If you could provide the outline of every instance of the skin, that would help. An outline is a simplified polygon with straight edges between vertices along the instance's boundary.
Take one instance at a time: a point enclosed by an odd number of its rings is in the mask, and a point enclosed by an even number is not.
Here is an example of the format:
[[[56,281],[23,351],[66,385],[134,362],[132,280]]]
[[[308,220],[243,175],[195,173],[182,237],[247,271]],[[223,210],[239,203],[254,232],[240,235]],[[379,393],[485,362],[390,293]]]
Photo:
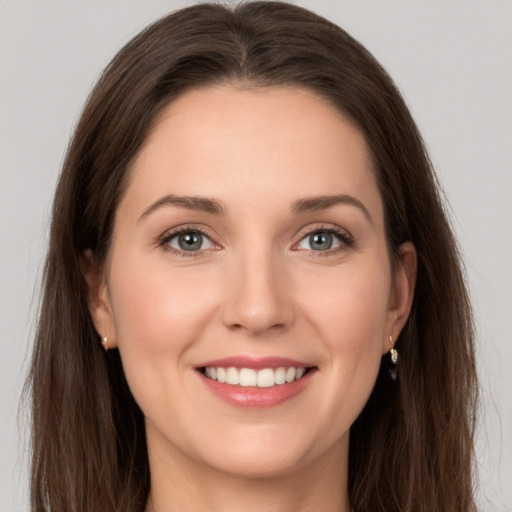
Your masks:
[[[147,511],[348,511],[347,480],[349,429],[372,392],[382,355],[391,349],[389,337],[397,338],[407,318],[412,301],[417,257],[412,243],[403,244],[399,264],[393,273],[384,232],[383,207],[363,135],[354,125],[309,90],[282,88],[240,89],[230,84],[187,92],[163,112],[139,154],[130,181],[116,213],[112,244],[105,267],[96,267],[92,253],[83,256],[84,275],[89,285],[90,309],[99,334],[120,351],[128,383],[145,416],[152,485]],[[201,362],[236,355],[289,357],[310,363],[317,368],[300,394],[273,408],[245,409],[231,405],[212,395],[195,368]],[[205,230],[204,247],[192,255],[181,253],[176,239],[162,241],[177,226]],[[223,214],[195,210],[174,204],[154,204],[168,195],[209,197],[222,205]],[[334,195],[347,195],[355,200],[304,212],[292,210],[298,199]],[[321,251],[311,247],[309,236],[313,231],[337,229],[352,242],[332,237],[333,248]]]

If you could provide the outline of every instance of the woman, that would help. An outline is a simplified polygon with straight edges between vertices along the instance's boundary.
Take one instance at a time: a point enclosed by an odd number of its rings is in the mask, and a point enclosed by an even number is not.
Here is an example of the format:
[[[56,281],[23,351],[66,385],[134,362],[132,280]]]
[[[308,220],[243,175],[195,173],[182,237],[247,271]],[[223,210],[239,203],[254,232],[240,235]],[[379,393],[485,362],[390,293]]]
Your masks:
[[[33,406],[32,510],[185,510],[465,511],[474,510],[471,473],[475,386],[471,315],[455,243],[438,197],[435,179],[418,131],[393,83],[371,55],[341,29],[303,9],[282,3],[254,2],[230,10],[219,5],[198,5],[175,13],[150,26],[118,53],[93,91],[74,134],[56,193],[41,313],[31,374]]]

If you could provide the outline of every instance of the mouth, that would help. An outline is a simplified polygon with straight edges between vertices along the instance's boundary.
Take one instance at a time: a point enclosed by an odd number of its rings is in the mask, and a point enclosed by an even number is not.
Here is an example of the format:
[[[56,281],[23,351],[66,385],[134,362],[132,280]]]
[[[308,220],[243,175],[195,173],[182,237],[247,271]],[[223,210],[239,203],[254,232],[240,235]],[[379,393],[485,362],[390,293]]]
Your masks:
[[[239,368],[232,366],[205,366],[198,369],[205,377],[217,382],[234,386],[264,388],[270,388],[287,384],[303,379],[308,374],[313,371],[316,367],[294,366],[282,366],[275,368],[270,367],[257,369],[244,367]]]
[[[277,406],[299,395],[310,386],[318,367],[302,361],[278,357],[271,357],[255,358],[243,356],[236,356],[227,358],[204,362],[195,368],[206,388],[220,399],[232,406],[247,408],[267,408]]]

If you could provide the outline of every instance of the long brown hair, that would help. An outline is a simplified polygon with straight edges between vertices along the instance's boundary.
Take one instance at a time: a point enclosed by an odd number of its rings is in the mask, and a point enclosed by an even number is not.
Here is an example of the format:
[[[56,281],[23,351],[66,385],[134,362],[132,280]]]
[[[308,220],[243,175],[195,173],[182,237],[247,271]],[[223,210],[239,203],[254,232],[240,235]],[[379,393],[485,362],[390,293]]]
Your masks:
[[[167,16],[145,29],[117,54],[90,95],[69,147],[54,200],[49,248],[44,273],[41,309],[29,381],[33,407],[31,495],[33,512],[143,511],[151,485],[143,417],[128,388],[117,351],[103,352],[88,311],[85,284],[80,270],[79,255],[89,248],[101,264],[109,251],[114,214],[130,174],[131,165],[160,111],[187,89],[223,82],[241,82],[251,87],[290,85],[311,89],[351,119],[363,133],[371,153],[385,211],[387,238],[393,259],[401,243],[412,240],[418,252],[417,283],[412,313],[396,345],[401,355],[398,381],[390,380],[385,356],[372,396],[350,431],[349,497],[356,512],[468,512],[474,510],[472,471],[476,385],[471,312],[456,244],[446,217],[434,174],[419,132],[392,80],[371,55],[342,29],[305,9],[279,2],[252,2],[230,8],[213,4],[196,5]]]

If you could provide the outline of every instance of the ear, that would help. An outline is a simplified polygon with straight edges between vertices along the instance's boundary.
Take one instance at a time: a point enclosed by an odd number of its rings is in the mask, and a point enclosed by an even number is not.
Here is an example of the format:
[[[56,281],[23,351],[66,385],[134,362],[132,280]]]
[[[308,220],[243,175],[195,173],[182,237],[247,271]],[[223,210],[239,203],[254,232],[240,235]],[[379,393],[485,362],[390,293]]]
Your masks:
[[[101,339],[107,338],[107,342],[108,348],[113,348],[117,346],[115,331],[114,320],[108,292],[108,289],[103,269],[96,261],[92,250],[87,250],[79,256],[79,260],[81,271],[86,283],[87,289],[87,300],[90,312],[95,328]]]
[[[417,253],[414,245],[410,242],[406,242],[399,247],[399,260],[397,263],[393,277],[393,282],[391,288],[388,313],[388,331],[383,342],[382,354],[386,353],[392,348],[390,343],[389,336],[396,341],[406,322],[410,312],[413,300],[416,281],[417,267]]]

